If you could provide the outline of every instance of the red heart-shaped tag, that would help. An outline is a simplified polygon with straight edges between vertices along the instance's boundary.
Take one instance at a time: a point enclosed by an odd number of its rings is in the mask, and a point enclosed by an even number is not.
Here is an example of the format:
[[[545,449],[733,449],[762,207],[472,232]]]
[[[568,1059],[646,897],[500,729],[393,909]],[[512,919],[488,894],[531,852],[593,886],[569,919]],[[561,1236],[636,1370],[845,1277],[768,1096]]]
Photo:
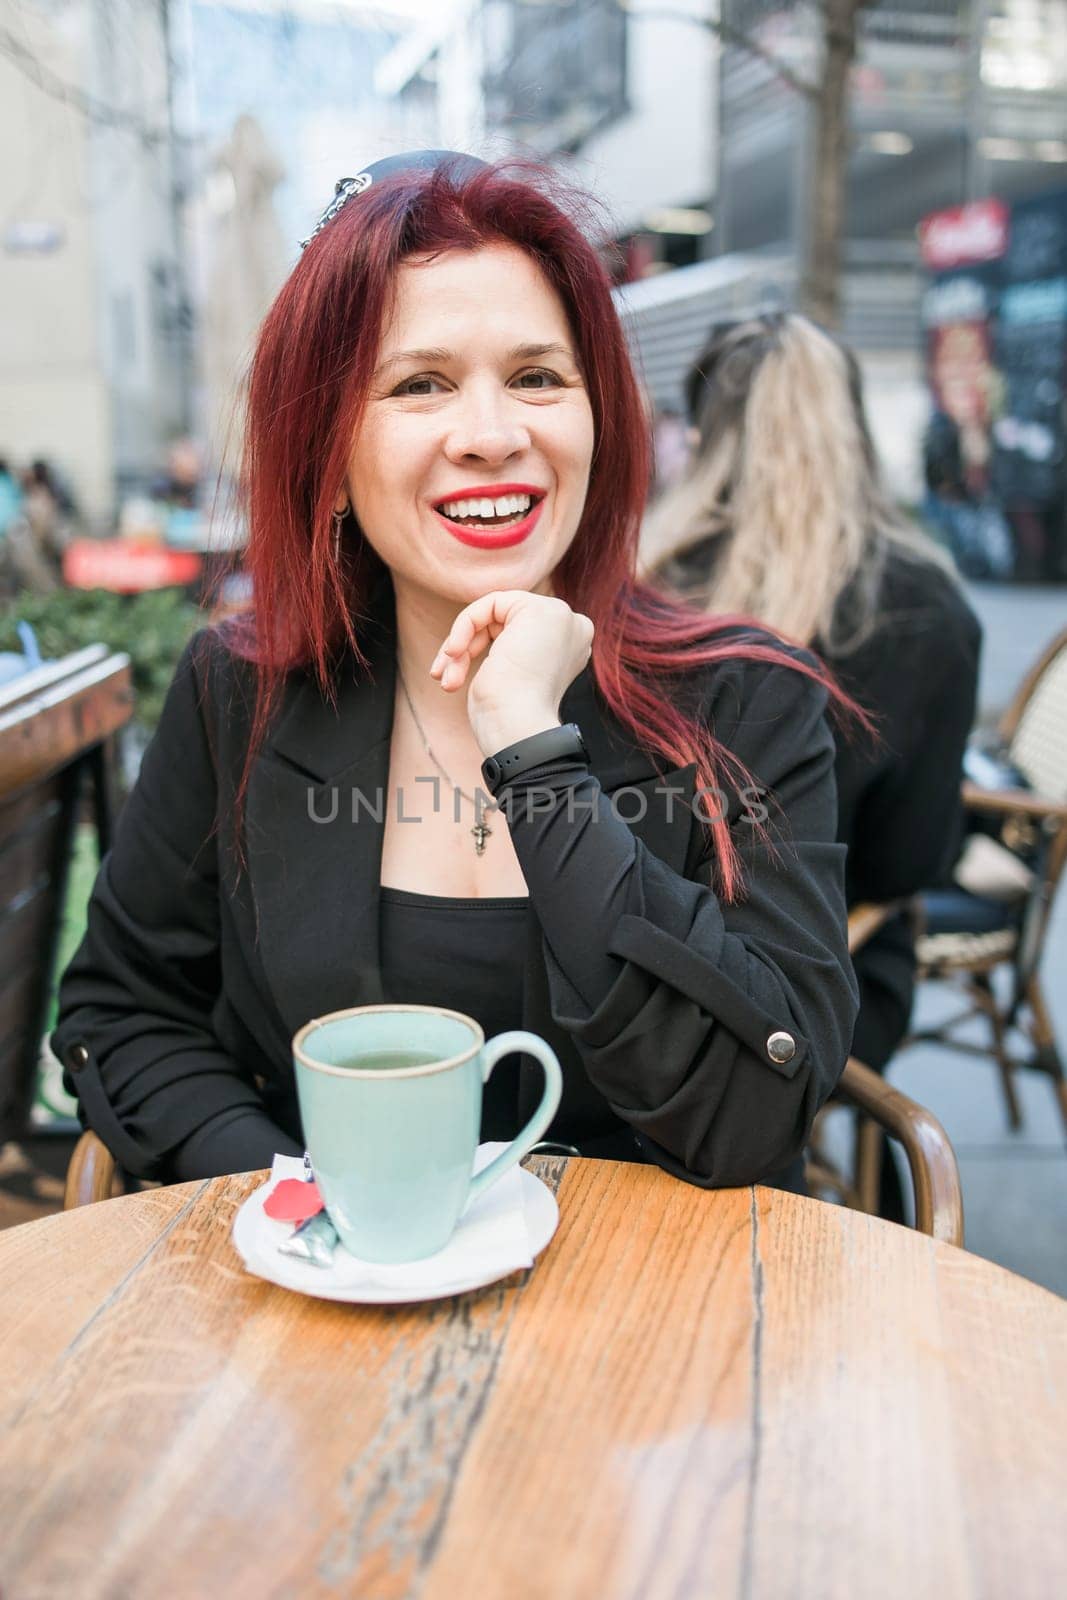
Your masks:
[[[325,1208],[315,1180],[309,1182],[291,1178],[281,1180],[264,1202],[264,1213],[274,1220],[299,1223],[315,1215]]]

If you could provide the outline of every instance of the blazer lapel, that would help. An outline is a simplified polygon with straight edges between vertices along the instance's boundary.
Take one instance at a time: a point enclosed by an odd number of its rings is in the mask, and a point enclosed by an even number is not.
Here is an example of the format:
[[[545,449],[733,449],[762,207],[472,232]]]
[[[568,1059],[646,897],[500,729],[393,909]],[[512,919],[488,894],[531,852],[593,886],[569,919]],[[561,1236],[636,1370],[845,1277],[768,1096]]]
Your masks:
[[[371,669],[361,674],[349,659],[340,675],[334,707],[323,699],[314,681],[301,675],[291,685],[275,728],[252,771],[246,806],[246,849],[257,916],[260,958],[286,1028],[294,1031],[313,1016],[355,1005],[379,1003],[383,997],[378,945],[379,883],[395,686],[395,623],[391,585],[385,584],[360,641]]]

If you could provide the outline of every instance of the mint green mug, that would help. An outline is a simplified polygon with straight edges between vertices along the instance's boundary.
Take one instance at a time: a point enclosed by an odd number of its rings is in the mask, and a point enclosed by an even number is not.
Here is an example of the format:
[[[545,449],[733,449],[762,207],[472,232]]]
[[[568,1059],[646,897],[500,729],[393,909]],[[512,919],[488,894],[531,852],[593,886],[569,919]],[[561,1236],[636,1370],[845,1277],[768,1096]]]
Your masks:
[[[486,1042],[480,1025],[467,1015],[433,1006],[389,1004],[352,1008],[309,1021],[293,1038],[293,1057],[304,1135],[324,1204],[348,1251],[367,1262],[398,1263],[429,1257],[446,1245],[468,1204],[521,1159],[546,1131],[561,1101],[562,1077],[557,1056],[543,1040],[524,1030],[505,1032]],[[545,1089],[535,1113],[504,1151],[475,1176],[471,1171],[479,1140],[483,1085],[499,1059],[515,1051],[536,1057],[545,1074]]]

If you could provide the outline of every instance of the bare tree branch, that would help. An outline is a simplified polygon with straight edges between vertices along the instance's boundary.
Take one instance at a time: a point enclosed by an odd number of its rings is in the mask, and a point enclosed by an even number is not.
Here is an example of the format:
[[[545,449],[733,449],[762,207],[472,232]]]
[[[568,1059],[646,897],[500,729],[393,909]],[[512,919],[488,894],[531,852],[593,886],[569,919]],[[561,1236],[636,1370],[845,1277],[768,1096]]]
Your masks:
[[[818,85],[804,78],[747,32],[720,18],[714,19],[659,6],[638,8],[622,0],[623,8],[632,19],[639,20],[675,21],[696,26],[717,37],[724,43],[743,51],[762,63],[782,82],[798,94],[810,100],[817,99]]]
[[[132,133],[146,148],[172,142],[176,136],[167,128],[148,125],[137,113],[107,104],[67,81],[41,62],[33,52],[7,28],[0,27],[0,53],[45,95],[72,108],[94,124]]]

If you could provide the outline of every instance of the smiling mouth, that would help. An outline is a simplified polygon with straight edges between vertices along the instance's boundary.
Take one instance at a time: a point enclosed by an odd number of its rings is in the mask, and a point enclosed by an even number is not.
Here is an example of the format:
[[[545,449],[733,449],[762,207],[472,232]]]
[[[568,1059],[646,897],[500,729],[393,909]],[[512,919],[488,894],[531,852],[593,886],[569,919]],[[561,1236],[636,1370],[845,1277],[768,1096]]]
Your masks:
[[[513,493],[497,497],[477,496],[437,504],[435,509],[450,522],[460,527],[486,530],[505,529],[519,526],[543,497],[525,493]]]

